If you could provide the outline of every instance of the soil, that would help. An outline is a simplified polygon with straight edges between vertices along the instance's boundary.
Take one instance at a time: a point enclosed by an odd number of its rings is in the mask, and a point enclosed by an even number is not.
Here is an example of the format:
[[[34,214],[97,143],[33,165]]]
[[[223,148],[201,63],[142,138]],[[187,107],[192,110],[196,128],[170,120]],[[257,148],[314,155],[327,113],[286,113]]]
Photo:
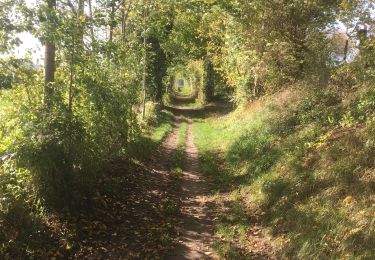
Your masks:
[[[216,216],[214,201],[210,192],[209,185],[205,179],[200,173],[199,168],[198,151],[193,141],[192,120],[188,117],[188,129],[185,154],[186,156],[185,165],[181,179],[182,190],[181,195],[182,202],[181,211],[182,215],[178,232],[180,234],[176,248],[167,254],[166,259],[219,259],[212,249],[213,237],[213,231],[214,227],[213,222]],[[184,114],[182,109],[179,114]]]

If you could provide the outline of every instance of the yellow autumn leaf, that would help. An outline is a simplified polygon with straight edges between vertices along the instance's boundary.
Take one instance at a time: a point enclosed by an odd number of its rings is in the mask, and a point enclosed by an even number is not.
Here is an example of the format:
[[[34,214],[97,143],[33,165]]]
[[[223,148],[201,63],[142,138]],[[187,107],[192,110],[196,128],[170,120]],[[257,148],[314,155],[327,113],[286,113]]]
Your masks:
[[[353,197],[351,196],[347,196],[343,201],[344,204],[349,204],[353,201]]]
[[[82,15],[78,17],[78,19],[79,23],[84,24],[86,21],[86,16]]]
[[[69,243],[67,243],[65,248],[67,249],[65,250],[70,250],[72,247],[73,246]]]

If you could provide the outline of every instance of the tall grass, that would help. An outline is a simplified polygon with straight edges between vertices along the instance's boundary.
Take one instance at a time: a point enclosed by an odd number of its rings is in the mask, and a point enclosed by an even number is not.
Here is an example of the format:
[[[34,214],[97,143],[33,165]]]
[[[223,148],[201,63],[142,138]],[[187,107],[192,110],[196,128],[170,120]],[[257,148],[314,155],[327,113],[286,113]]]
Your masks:
[[[232,213],[237,210],[238,203],[244,207],[245,212],[262,212],[258,217],[266,232],[272,239],[280,257],[313,258],[317,259],[350,257],[371,259],[375,257],[375,234],[374,219],[375,209],[372,202],[375,195],[374,146],[372,142],[373,117],[368,115],[363,119],[356,104],[367,103],[362,101],[369,95],[363,96],[349,106],[344,106],[337,94],[329,90],[318,91],[312,94],[295,90],[287,94],[283,93],[263,99],[260,105],[243,109],[224,116],[219,116],[194,120],[194,137],[199,150],[202,171],[215,180],[217,189],[231,191]],[[229,230],[238,229],[244,230],[251,227],[252,213],[248,213],[247,218],[234,219],[230,222],[226,221],[227,216],[222,218],[217,230],[218,235],[237,241],[238,234],[246,235],[245,231],[234,234]],[[343,124],[347,119],[344,112],[353,111],[354,106],[357,115],[351,124]],[[234,247],[228,247],[221,253],[226,256],[233,253]]]

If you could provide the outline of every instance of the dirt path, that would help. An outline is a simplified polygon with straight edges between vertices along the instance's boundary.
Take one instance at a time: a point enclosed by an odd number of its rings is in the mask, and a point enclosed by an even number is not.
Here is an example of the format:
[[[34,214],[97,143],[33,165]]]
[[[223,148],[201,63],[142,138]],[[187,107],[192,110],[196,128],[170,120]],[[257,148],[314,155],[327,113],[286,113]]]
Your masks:
[[[82,211],[75,225],[77,229],[77,237],[69,250],[74,252],[59,253],[58,256],[69,259],[157,259],[166,254],[172,239],[176,234],[174,227],[178,225],[177,220],[177,214],[167,213],[172,206],[177,209],[180,201],[179,186],[176,177],[170,174],[173,163],[173,159],[177,144],[177,140],[180,123],[179,117],[174,117],[173,130],[148,160],[144,162],[137,162],[122,160],[117,160],[111,164],[110,170],[98,184],[98,190],[93,201],[81,207]]]
[[[213,240],[213,220],[215,215],[213,203],[214,202],[210,195],[208,184],[199,171],[198,151],[193,141],[192,121],[190,117],[188,120],[188,131],[186,143],[186,161],[182,177],[182,205],[181,209],[182,217],[179,233],[180,234],[178,244],[174,250],[167,255],[166,259],[220,259],[213,251],[211,247]]]
[[[173,116],[173,129],[171,133],[170,133],[159,147],[158,150],[153,159],[155,163],[155,170],[158,171],[167,172],[171,170],[171,166],[173,165],[173,153],[176,151],[177,147],[177,141],[180,124],[180,118],[176,116]]]

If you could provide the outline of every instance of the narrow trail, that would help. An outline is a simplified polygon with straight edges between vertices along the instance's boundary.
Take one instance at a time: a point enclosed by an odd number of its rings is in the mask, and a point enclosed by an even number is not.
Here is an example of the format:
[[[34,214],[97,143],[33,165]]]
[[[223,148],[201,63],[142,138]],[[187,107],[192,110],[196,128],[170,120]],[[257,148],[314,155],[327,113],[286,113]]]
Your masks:
[[[213,237],[213,221],[216,215],[214,201],[210,193],[209,185],[206,180],[201,174],[199,168],[198,151],[193,140],[193,134],[192,121],[191,117],[194,111],[179,106],[174,112],[175,117],[182,115],[187,118],[188,128],[185,153],[186,158],[181,179],[182,192],[181,197],[182,201],[181,210],[181,223],[178,231],[179,235],[178,243],[174,250],[167,255],[165,259],[219,259],[212,249]],[[170,143],[171,139],[166,140],[167,146],[172,147]],[[176,135],[172,133],[171,136]],[[176,128],[175,131],[178,132]]]
[[[173,120],[173,129],[172,131],[166,138],[160,146],[157,153],[155,158],[153,158],[155,162],[155,165],[158,165],[161,161],[161,165],[158,166],[160,167],[155,167],[157,171],[161,172],[165,172],[169,171],[172,164],[173,164],[172,160],[173,154],[176,151],[177,147],[177,140],[180,124],[180,119],[174,115]]]
[[[171,256],[174,259],[220,259],[213,251],[210,244],[213,242],[213,220],[214,216],[213,207],[213,203],[208,186],[205,179],[201,175],[199,171],[198,151],[193,141],[192,122],[191,117],[188,120],[188,131],[186,147],[186,167],[184,170],[182,178],[182,215],[182,224],[180,232],[181,236],[180,237],[179,244]]]

